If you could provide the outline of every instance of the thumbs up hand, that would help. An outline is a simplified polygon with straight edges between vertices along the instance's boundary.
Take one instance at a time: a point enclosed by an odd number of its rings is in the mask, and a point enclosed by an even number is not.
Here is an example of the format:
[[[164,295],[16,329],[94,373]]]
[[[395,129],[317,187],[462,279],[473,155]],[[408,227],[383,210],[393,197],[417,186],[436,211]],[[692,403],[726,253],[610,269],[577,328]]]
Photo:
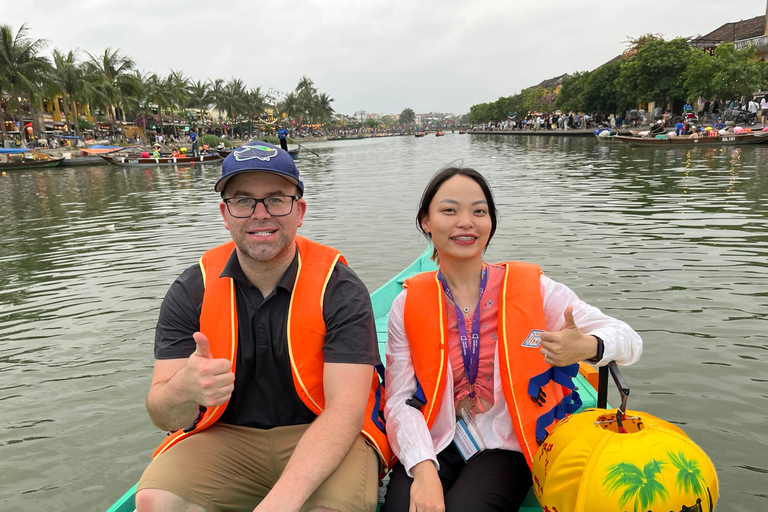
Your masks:
[[[183,386],[190,400],[202,406],[211,407],[222,404],[229,400],[234,389],[234,381],[235,377],[229,359],[214,359],[210,349],[208,337],[197,331],[193,336],[196,344],[196,350],[189,358],[183,370]]]
[[[555,332],[543,332],[540,336],[541,342],[540,351],[547,363],[556,366],[566,366],[595,357],[597,350],[597,339],[593,336],[583,334],[579,329],[573,317],[573,306],[568,306],[564,312],[565,325],[561,331]]]

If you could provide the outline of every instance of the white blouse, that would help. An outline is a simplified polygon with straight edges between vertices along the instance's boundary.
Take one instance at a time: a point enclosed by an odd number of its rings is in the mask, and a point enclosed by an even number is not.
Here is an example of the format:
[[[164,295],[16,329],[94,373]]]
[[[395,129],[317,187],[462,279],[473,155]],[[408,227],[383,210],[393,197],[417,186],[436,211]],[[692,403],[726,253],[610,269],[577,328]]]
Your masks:
[[[432,429],[428,429],[421,411],[406,404],[406,400],[412,397],[416,390],[416,380],[410,351],[404,328],[404,306],[408,289],[404,289],[393,302],[388,323],[388,341],[386,347],[385,397],[386,401],[384,412],[389,443],[410,477],[413,466],[425,460],[431,460],[439,470],[436,455],[447,447],[453,440],[456,422],[453,395],[453,378],[449,359],[443,396]],[[564,312],[567,306],[573,306],[573,317],[580,330],[586,334],[598,336],[604,341],[604,353],[599,365],[604,365],[613,360],[622,365],[630,365],[638,360],[642,351],[642,339],[628,324],[603,314],[600,310],[581,301],[572,290],[541,275],[541,292],[547,332],[560,331],[564,326]],[[494,405],[485,413],[476,415],[476,423],[488,450],[493,448],[520,451],[501,386],[497,346],[494,361]]]

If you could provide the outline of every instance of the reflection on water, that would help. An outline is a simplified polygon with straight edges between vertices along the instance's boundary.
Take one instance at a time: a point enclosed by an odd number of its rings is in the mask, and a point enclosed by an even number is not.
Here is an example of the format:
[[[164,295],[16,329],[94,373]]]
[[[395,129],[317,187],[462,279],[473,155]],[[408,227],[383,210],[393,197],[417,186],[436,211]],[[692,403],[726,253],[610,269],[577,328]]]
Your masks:
[[[644,337],[646,348],[641,362],[625,371],[633,390],[629,405],[681,425],[713,458],[721,480],[720,510],[760,510],[766,507],[768,379],[767,297],[768,209],[768,147],[657,149],[598,146],[592,139],[449,135],[442,137],[410,137],[315,144],[318,157],[307,154],[300,161],[309,208],[301,234],[338,247],[372,290],[419,255],[424,245],[413,222],[420,193],[431,175],[443,165],[457,162],[480,169],[492,183],[503,219],[487,256],[489,260],[517,259],[538,262],[549,276],[570,286],[585,300],[632,324]],[[170,282],[206,249],[227,239],[212,188],[220,169],[216,166],[137,169],[102,167],[10,172],[0,178],[0,399],[4,416],[0,429],[0,510],[104,509],[137,480],[162,435],[150,425],[143,404],[152,366],[152,339],[158,306]]]

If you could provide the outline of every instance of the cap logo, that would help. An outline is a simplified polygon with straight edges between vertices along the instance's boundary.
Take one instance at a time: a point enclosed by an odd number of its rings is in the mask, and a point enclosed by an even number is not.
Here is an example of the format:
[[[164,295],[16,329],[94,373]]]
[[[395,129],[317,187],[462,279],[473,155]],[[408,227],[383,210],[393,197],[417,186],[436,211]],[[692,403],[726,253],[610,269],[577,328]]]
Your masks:
[[[245,161],[254,159],[258,159],[262,161],[268,161],[272,158],[278,155],[278,151],[276,149],[261,145],[255,145],[251,146],[244,146],[240,149],[233,152],[236,161]]]
[[[532,329],[526,338],[523,342],[521,346],[525,347],[536,348],[540,346],[541,341],[540,334],[545,331],[537,329]]]

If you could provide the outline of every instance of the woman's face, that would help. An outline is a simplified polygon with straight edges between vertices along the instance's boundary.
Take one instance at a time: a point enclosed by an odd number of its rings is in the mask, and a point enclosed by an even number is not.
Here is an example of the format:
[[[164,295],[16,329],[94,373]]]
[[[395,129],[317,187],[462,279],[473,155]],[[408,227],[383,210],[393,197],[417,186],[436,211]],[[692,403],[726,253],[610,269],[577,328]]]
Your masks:
[[[427,216],[422,220],[422,229],[431,235],[432,241],[441,261],[448,258],[461,259],[470,259],[480,256],[488,241],[492,225],[492,221],[487,200],[479,184],[467,176],[455,175],[444,182],[440,187],[430,203]]]

